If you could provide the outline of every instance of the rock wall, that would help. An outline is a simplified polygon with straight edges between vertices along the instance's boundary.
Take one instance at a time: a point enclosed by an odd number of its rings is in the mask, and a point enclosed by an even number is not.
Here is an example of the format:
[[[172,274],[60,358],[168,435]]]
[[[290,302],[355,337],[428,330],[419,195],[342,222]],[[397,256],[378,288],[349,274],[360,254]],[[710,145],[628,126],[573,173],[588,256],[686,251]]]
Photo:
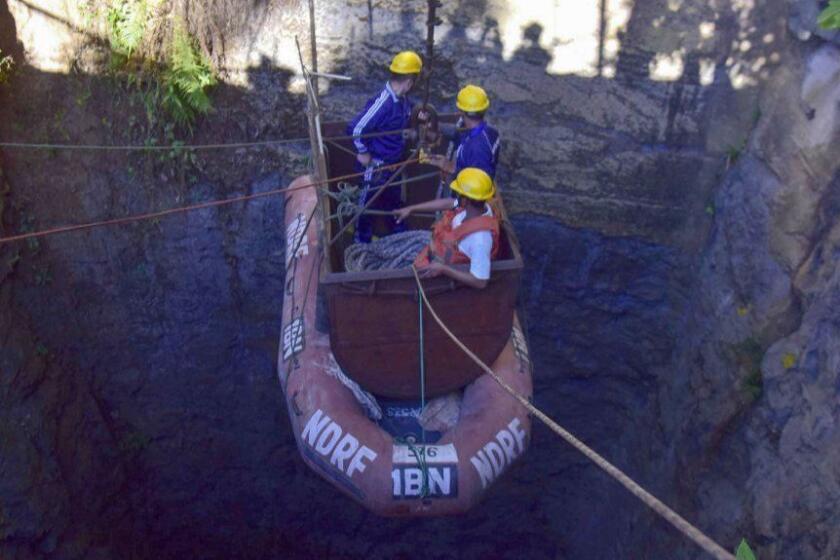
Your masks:
[[[836,315],[831,310],[838,295],[836,284],[836,236],[840,190],[840,51],[834,45],[791,45],[790,61],[775,73],[762,98],[762,118],[742,158],[729,173],[715,199],[715,228],[703,256],[692,298],[696,302],[687,321],[685,342],[676,357],[688,375],[665,382],[663,420],[672,439],[679,476],[686,486],[697,486],[695,498],[708,524],[736,523],[759,544],[759,552],[770,557],[830,557],[837,552],[836,518],[837,482],[837,399],[840,376]]]
[[[472,0],[443,7],[431,100],[450,110],[459,85],[476,81],[492,95],[491,120],[504,134],[500,180],[527,258],[522,294],[535,365],[536,404],[728,547],[747,537],[761,558],[837,556],[838,443],[837,268],[840,198],[837,36],[813,28],[817,0],[757,5],[742,0],[606,0],[597,3]],[[377,520],[327,487],[299,461],[273,368],[283,282],[282,199],[266,199],[144,223],[50,238],[36,244],[0,245],[0,558],[261,558],[269,556],[413,557],[482,556],[551,558],[700,557],[700,553],[628,494],[539,426],[532,450],[475,512],[459,520]],[[277,188],[306,167],[306,145],[232,151],[143,155],[1,151],[0,216],[6,233],[105,218]],[[101,31],[74,2],[11,0],[0,7],[0,48],[22,63],[9,85],[0,87],[0,138],[34,142],[170,143],[161,119],[146,112],[143,94],[106,75]],[[303,135],[296,34],[309,61],[306,2],[231,2],[162,4],[183,14],[224,78],[214,93],[215,112],[198,123],[192,142],[251,141]],[[385,80],[384,65],[395,49],[423,48],[425,1],[316,2],[320,69],[354,76],[353,82],[322,82],[325,110],[331,118],[349,118]]]

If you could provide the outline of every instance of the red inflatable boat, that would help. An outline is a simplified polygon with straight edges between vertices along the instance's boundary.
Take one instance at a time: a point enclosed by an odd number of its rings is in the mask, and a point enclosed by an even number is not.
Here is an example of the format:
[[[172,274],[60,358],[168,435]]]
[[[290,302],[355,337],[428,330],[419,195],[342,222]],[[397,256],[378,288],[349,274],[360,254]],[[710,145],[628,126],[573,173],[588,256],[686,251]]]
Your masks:
[[[445,394],[460,402],[455,419],[442,429],[424,429],[417,379],[420,347],[417,287],[411,270],[394,270],[352,274],[340,270],[341,247],[323,247],[320,239],[330,239],[331,225],[319,212],[316,189],[308,188],[290,191],[284,207],[287,230],[287,269],[278,370],[295,436],[304,461],[329,483],[380,515],[403,516],[455,514],[470,509],[528,447],[531,425],[527,411],[491,378],[466,359],[429,316],[424,324],[427,398]],[[440,278],[424,280],[424,290],[443,321],[501,377],[519,393],[530,398],[532,391],[531,366],[525,339],[513,309],[522,259],[507,223],[501,259],[494,261],[490,284],[484,291],[458,286]],[[306,175],[293,181],[292,189],[316,181]]]

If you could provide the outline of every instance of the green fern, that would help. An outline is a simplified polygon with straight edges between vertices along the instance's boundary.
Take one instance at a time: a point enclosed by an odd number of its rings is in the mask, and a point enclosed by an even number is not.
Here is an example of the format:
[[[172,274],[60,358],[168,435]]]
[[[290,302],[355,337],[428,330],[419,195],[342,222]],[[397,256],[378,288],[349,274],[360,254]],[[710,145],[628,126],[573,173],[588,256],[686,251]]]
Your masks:
[[[217,83],[209,62],[198,50],[182,22],[178,22],[174,28],[168,66],[163,76],[164,89],[163,106],[180,126],[191,128],[197,116],[206,114],[213,108],[207,90]]]
[[[736,551],[736,560],[757,560],[753,552],[745,539],[742,539]]]
[[[191,130],[196,118],[211,111],[212,107],[208,91],[216,82],[210,63],[197,47],[183,20],[176,19],[172,31],[166,61],[144,61],[136,56],[146,40],[147,22],[157,4],[157,0],[110,0],[107,13],[107,25],[109,41],[111,46],[111,69],[127,78],[129,86],[135,85],[141,90],[146,90],[145,83],[154,83],[154,106],[160,99],[160,105],[178,125]],[[150,115],[158,108],[150,110],[148,101],[146,107],[150,123],[158,121]]]
[[[108,33],[112,51],[121,57],[127,59],[141,46],[143,41],[149,14],[147,0],[117,0],[110,5],[107,13]]]
[[[829,4],[818,17],[818,24],[824,29],[840,29],[840,0],[832,0]]]

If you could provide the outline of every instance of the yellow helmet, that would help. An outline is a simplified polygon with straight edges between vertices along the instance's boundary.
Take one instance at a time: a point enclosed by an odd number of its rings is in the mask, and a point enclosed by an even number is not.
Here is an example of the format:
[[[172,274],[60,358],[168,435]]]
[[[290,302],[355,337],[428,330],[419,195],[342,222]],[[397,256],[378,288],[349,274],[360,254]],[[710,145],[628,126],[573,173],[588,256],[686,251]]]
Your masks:
[[[485,91],[480,87],[473,85],[467,85],[458,92],[456,103],[457,108],[468,113],[475,113],[482,112],[488,109],[490,105],[489,99]]]
[[[422,69],[422,61],[419,55],[413,51],[403,51],[394,56],[389,68],[391,72],[398,74],[419,74]]]
[[[455,179],[451,182],[450,187],[453,191],[473,200],[485,201],[493,198],[495,192],[495,188],[493,180],[486,172],[479,168],[472,167],[461,170]]]

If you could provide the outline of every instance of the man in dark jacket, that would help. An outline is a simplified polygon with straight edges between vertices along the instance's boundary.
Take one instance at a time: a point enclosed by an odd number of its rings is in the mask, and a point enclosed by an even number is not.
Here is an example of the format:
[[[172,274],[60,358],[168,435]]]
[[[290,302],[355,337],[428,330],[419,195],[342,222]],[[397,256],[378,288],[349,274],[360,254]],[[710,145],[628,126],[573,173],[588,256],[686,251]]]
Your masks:
[[[450,152],[447,156],[441,155],[433,155],[428,158],[428,162],[455,176],[466,168],[479,168],[486,172],[491,178],[495,179],[501,143],[499,132],[485,121],[484,116],[490,104],[488,96],[482,88],[474,85],[467,85],[458,92],[456,105],[461,114],[452,141]]]
[[[406,95],[415,84],[422,69],[422,61],[417,53],[410,51],[402,51],[395,56],[390,66],[390,77],[383,90],[368,101],[364,109],[348,125],[348,134],[354,137],[354,146],[356,150],[357,170],[365,172],[359,204],[363,206],[394,173],[394,169],[380,169],[380,167],[400,162],[403,158],[404,147],[403,129],[408,127],[413,105]],[[369,208],[390,211],[401,206],[399,186],[389,186]],[[362,215],[358,220],[355,241],[366,243],[371,241],[373,224],[370,216]],[[394,221],[392,225],[395,232],[403,230],[405,226]],[[392,131],[393,134],[378,135],[378,133]]]

